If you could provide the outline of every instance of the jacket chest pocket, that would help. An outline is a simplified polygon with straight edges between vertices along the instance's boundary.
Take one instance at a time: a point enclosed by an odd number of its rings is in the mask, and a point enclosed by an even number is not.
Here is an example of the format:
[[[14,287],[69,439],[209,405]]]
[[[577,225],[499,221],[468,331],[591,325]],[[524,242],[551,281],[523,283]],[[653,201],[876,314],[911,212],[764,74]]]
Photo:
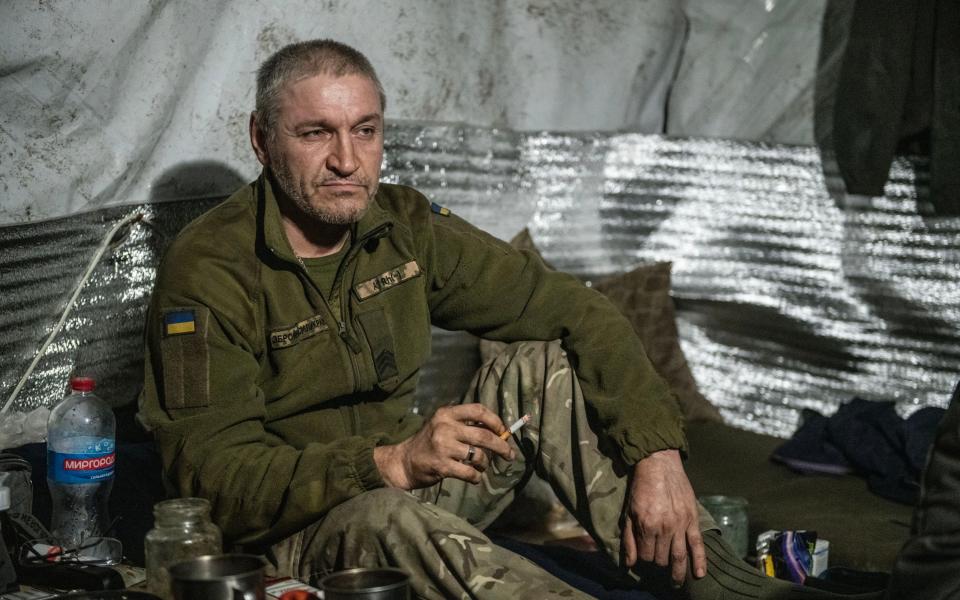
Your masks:
[[[389,270],[355,284],[352,290],[356,302],[355,317],[365,337],[371,352],[372,365],[377,379],[377,387],[390,393],[403,381],[418,370],[430,354],[430,334],[429,311],[419,265],[413,260],[408,260]]]
[[[372,310],[365,311],[356,316],[359,321],[370,348],[377,379],[377,386],[386,391],[393,391],[399,382],[399,375],[397,349],[392,332],[386,317],[385,310],[381,307],[377,307]]]

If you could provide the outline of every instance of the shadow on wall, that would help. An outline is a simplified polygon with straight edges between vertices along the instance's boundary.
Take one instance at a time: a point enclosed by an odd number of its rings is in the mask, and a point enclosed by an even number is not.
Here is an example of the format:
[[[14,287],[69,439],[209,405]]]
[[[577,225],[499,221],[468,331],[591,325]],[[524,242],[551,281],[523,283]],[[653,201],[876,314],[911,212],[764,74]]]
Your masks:
[[[155,215],[152,220],[158,231],[163,237],[164,248],[189,221],[195,218],[233,193],[248,182],[239,172],[226,164],[215,160],[202,160],[177,164],[161,173],[152,184],[148,204],[152,205]]]
[[[232,194],[248,182],[239,172],[224,163],[213,160],[202,160],[178,164],[161,173],[152,184],[148,203],[152,208],[151,224],[158,235],[151,236],[150,244],[158,266],[167,246],[187,224]]]
[[[200,160],[202,161],[187,162],[176,165],[165,171],[155,179],[151,186],[150,202],[203,198],[227,197],[248,181],[238,171],[221,162],[213,160]]]

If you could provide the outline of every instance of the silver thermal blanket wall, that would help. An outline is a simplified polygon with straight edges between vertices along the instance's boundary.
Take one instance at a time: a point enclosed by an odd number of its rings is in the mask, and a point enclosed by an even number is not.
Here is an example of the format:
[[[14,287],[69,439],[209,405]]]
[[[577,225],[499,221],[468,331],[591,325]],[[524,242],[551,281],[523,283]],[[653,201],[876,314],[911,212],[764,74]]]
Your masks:
[[[735,426],[782,436],[791,434],[804,407],[828,413],[853,396],[896,401],[904,414],[924,405],[944,406],[960,374],[960,219],[930,216],[924,185],[927,168],[906,159],[896,161],[885,198],[847,198],[815,148],[644,135],[519,133],[493,129],[407,123],[390,126],[384,179],[415,186],[472,222],[506,240],[526,225],[548,261],[590,282],[652,260],[673,262],[673,286],[682,345],[701,390]],[[139,211],[145,218],[120,233],[81,294],[74,312],[12,407],[21,412],[53,402],[62,396],[67,375],[76,369],[99,377],[101,394],[114,405],[135,401],[142,375],[142,324],[156,266],[163,248],[184,224],[218,200],[216,198],[110,208],[49,221],[0,228],[0,391],[6,399],[53,325],[103,234],[120,218]],[[457,396],[476,364],[475,341],[467,335],[436,331],[434,359],[425,371],[421,394],[423,410]],[[183,189],[201,189],[204,179],[234,177],[225,167],[206,163],[179,170]]]

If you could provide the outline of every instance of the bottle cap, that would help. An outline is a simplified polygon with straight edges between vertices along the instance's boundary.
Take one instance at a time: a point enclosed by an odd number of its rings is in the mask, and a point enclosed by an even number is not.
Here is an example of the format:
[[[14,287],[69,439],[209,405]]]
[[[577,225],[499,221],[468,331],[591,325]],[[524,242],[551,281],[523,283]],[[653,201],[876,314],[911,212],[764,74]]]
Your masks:
[[[92,377],[79,376],[71,378],[70,383],[71,388],[73,391],[84,392],[92,392],[95,387],[95,381]]]

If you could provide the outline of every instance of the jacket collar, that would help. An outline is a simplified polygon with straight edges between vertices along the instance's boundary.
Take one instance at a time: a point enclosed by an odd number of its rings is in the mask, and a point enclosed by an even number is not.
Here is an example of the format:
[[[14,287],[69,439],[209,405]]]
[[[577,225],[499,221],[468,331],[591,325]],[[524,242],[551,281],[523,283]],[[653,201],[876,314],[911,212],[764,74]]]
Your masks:
[[[271,180],[265,168],[258,179],[257,191],[261,197],[263,209],[262,234],[267,247],[276,256],[289,262],[298,263],[297,258],[285,234],[278,204]],[[393,221],[387,210],[382,207],[380,202],[381,192],[378,190],[367,211],[360,221],[352,226],[350,242],[351,246],[364,243],[370,235],[384,235],[384,229],[392,227]]]

